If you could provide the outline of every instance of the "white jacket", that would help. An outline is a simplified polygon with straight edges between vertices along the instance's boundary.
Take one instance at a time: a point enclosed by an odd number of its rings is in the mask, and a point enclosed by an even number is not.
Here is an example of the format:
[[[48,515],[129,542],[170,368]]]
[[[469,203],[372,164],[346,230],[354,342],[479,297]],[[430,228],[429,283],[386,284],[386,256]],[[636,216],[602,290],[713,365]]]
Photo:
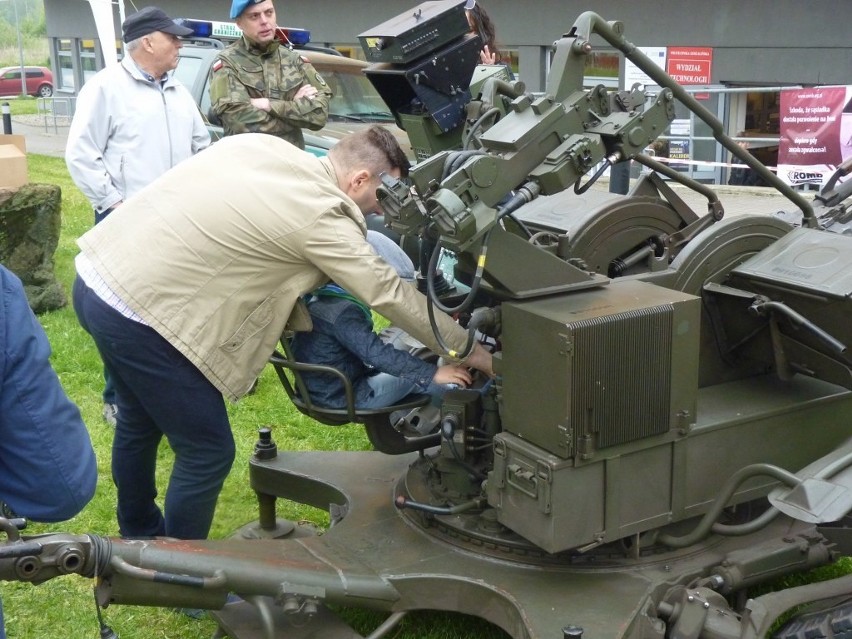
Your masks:
[[[210,138],[195,102],[185,87],[170,74],[164,84],[149,80],[128,54],[120,63],[106,67],[85,83],[78,95],[76,109],[69,132],[66,149],[66,163],[71,177],[96,210],[103,211],[130,197],[172,167],[209,145]]]

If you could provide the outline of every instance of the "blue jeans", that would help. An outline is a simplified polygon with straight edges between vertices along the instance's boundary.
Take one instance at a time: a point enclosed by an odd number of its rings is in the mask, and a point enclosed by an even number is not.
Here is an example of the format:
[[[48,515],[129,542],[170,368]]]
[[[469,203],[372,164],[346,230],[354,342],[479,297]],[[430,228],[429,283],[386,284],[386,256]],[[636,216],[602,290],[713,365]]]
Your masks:
[[[103,301],[77,277],[73,290],[74,309],[83,328],[91,334],[115,388],[118,416],[112,451],[112,475],[118,491],[117,513],[120,532],[125,537],[169,536],[184,539],[202,539],[208,536],[219,493],[234,460],[235,446],[222,395],[193,364],[150,327],[126,318]],[[158,447],[164,435],[174,452],[175,460],[165,497],[164,514],[155,502],[157,495],[155,476]]]
[[[373,330],[372,320],[351,300],[332,296],[311,299],[308,305],[314,330],[297,334],[293,341],[293,354],[297,361],[334,367],[347,376],[353,385],[354,400],[356,408],[384,408],[413,391],[421,392],[428,387],[435,374],[436,366],[382,341]],[[325,373],[303,372],[302,376],[312,400],[316,405],[332,408],[346,407],[344,384]],[[385,376],[371,374],[376,370],[384,372]]]
[[[399,377],[384,373],[380,373],[365,378],[372,392],[370,397],[366,399],[359,399],[356,403],[356,408],[372,409],[388,407],[393,405],[410,394],[421,392],[416,384]],[[431,382],[425,392],[437,399],[441,397],[446,391],[458,387],[454,385],[442,385]]]

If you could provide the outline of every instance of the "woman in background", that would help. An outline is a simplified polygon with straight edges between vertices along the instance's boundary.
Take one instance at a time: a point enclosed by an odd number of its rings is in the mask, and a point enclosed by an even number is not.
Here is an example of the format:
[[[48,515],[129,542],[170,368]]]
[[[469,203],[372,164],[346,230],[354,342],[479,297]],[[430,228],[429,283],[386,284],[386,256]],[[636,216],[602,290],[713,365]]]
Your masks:
[[[496,33],[494,25],[490,17],[481,5],[474,0],[468,0],[465,5],[465,10],[469,26],[472,32],[478,33],[483,43],[483,47],[480,53],[480,60],[481,64],[493,65],[501,63],[501,56],[495,41],[496,37]]]

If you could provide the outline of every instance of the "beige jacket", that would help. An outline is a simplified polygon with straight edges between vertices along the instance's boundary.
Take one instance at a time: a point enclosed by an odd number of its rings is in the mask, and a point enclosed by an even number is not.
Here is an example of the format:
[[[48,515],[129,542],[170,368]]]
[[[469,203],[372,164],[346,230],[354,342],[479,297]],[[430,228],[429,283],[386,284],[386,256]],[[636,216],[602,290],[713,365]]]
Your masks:
[[[77,241],[103,279],[124,302],[192,362],[232,402],[245,394],[267,361],[300,297],[331,279],[434,350],[441,352],[430,328],[425,297],[400,280],[393,269],[375,255],[365,239],[365,221],[357,205],[338,188],[333,168],[328,158],[318,158],[276,137],[260,134],[245,134],[224,139],[169,171],[134,196]],[[436,315],[444,341],[455,351],[463,351],[467,332],[439,311]]]

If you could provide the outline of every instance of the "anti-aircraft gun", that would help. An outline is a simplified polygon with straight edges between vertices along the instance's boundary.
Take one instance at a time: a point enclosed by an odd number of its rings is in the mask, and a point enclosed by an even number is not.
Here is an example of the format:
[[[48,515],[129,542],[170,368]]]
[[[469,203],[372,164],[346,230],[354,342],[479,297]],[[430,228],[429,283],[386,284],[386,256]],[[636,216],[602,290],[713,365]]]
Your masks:
[[[225,631],[237,637],[355,637],[329,621],[324,603],[363,607],[391,613],[371,637],[384,637],[408,610],[440,609],[481,616],[518,638],[589,637],[731,639],[762,638],[780,615],[799,604],[820,603],[821,612],[799,615],[777,637],[846,637],[852,624],[852,575],[748,598],[752,587],[852,554],[849,512],[852,507],[852,363],[848,357],[852,240],[844,231],[850,219],[845,165],[811,205],[724,134],[720,123],[622,37],[620,24],[585,12],[556,44],[545,94],[533,97],[505,78],[489,78],[459,106],[453,102],[463,79],[452,80],[446,101],[412,91],[394,107],[407,127],[420,127],[423,146],[444,145],[412,170],[410,183],[386,179],[380,195],[390,225],[403,232],[431,233],[454,254],[471,289],[452,311],[465,317],[473,339],[485,339],[495,353],[496,378],[474,389],[449,391],[442,404],[437,432],[415,454],[280,452],[264,430],[249,467],[261,514],[238,538],[212,541],[122,540],[86,535],[21,536],[8,521],[0,520],[8,541],[0,546],[0,578],[39,582],[67,573],[96,577],[98,602],[214,608]],[[672,118],[677,99],[712,126],[719,142],[789,197],[799,213],[727,218],[714,191],[641,154]],[[365,34],[377,50],[408,52],[402,62],[384,62],[377,75],[404,79],[409,69],[455,68],[448,47],[470,56],[462,1],[429,2],[399,17],[394,32]],[[583,89],[583,61],[599,36],[630,58],[664,88],[648,106],[635,90],[611,96],[603,88]],[[584,176],[601,165],[630,159],[654,169],[625,196],[589,207]],[[333,526],[322,536],[303,536],[275,516],[279,497],[331,509]],[[696,189],[709,199],[704,216],[689,209],[660,175]],[[460,130],[460,150],[440,137]],[[455,116],[457,125],[442,127],[433,115]],[[229,591],[245,602],[224,606]],[[456,35],[444,41],[434,34],[448,29]],[[432,294],[435,313],[447,302]]]

